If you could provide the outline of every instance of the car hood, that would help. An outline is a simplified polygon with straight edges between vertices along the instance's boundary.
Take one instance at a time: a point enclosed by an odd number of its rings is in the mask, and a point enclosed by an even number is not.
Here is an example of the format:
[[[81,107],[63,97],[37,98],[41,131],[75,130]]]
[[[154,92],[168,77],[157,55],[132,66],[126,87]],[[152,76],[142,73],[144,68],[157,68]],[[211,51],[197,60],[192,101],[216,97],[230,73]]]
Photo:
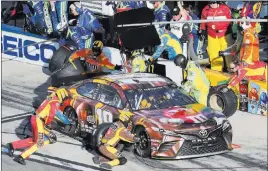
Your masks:
[[[203,123],[213,119],[214,123],[218,125],[222,123],[222,121],[226,119],[224,115],[225,114],[223,114],[212,109],[201,104],[190,104],[192,105],[179,106],[175,106],[171,108],[166,109],[150,110],[143,110],[136,112],[135,113],[135,114],[144,118],[148,121],[157,126],[158,127],[162,127],[165,125],[168,127],[173,126],[177,127],[178,125],[193,124]]]

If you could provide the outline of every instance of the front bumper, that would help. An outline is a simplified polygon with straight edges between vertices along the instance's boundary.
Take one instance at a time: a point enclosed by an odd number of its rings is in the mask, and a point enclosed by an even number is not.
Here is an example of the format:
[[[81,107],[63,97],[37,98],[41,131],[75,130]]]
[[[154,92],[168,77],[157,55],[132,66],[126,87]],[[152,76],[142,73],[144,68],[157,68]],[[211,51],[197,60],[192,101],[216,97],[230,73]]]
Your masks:
[[[174,139],[170,136],[169,135],[168,141],[165,141],[161,143],[157,149],[158,150],[153,151],[151,156],[152,158],[163,159],[180,159],[191,158],[207,156],[219,154],[228,152],[229,151],[233,149],[229,146],[231,146],[231,142],[229,138],[227,138],[229,133],[222,134],[222,130],[217,130],[219,131],[216,131],[208,137],[203,139],[192,135],[186,135],[182,138],[178,138],[180,139],[174,137]],[[164,139],[167,139],[166,135]]]

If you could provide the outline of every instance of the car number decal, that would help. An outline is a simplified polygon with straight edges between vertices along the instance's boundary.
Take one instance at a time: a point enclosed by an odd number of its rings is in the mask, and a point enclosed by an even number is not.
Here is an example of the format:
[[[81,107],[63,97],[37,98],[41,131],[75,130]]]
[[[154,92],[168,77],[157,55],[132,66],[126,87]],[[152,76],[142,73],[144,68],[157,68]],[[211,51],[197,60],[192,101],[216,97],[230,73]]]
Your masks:
[[[96,113],[98,120],[98,124],[109,122],[111,123],[113,121],[113,117],[112,113],[106,110],[105,110],[98,108],[96,109]]]

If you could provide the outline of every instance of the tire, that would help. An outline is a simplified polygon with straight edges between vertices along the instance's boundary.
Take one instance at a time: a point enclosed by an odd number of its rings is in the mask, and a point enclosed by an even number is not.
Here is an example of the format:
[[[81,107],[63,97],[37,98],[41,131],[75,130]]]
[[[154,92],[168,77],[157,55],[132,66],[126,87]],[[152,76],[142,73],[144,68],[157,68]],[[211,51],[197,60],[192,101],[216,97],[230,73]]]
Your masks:
[[[92,141],[93,147],[94,148],[96,148],[100,146],[101,144],[101,140],[102,138],[113,123],[103,123],[101,124],[97,127],[95,133],[94,131],[93,139],[93,143]],[[124,149],[124,144],[120,143],[122,144],[119,143],[116,147],[118,151],[122,152]]]
[[[73,52],[72,50],[67,47],[63,46],[62,46],[54,52],[52,57],[49,62],[49,71],[52,73],[57,70],[61,68],[63,65],[63,64],[67,62],[69,57],[70,57]]]
[[[236,112],[238,105],[238,101],[237,97],[235,93],[232,89],[228,89],[227,86],[223,85],[220,86],[212,87],[208,95],[208,107],[210,107],[223,113],[227,118],[231,116]]]
[[[88,76],[86,75],[81,75],[85,70],[80,60],[78,59],[77,59],[73,61],[75,67],[70,63],[69,62],[64,64],[62,68],[53,72],[51,76],[51,82],[52,86],[56,87],[63,86],[67,86],[72,84],[77,81],[79,81],[88,78]]]
[[[139,137],[140,137],[140,141],[138,146],[136,147],[135,151],[139,156],[144,157],[150,157],[151,155],[151,145],[150,138],[145,128],[141,126],[138,127],[134,130],[136,131],[134,131],[138,138]],[[145,142],[142,142],[143,141]]]
[[[70,107],[68,107],[64,110],[63,114],[68,117],[69,121],[70,120],[72,124],[71,126],[66,125],[64,128],[63,132],[69,135],[72,136],[76,137],[75,136],[79,135],[80,131],[80,125],[78,119],[77,114],[74,108]]]

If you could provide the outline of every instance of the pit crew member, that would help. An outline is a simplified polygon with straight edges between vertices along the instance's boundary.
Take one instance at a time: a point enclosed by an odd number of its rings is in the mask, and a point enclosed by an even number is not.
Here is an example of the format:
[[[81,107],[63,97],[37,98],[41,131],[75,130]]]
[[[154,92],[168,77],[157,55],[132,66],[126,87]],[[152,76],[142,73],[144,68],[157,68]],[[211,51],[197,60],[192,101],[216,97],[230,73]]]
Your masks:
[[[54,119],[56,119],[62,122],[67,125],[71,124],[67,117],[60,111],[57,109],[58,107],[67,96],[68,98],[68,93],[66,89],[62,88],[57,90],[49,96],[47,98],[39,107],[36,111],[34,115],[32,115],[30,121],[33,132],[33,137],[32,137],[25,139],[12,142],[7,144],[8,152],[9,157],[13,157],[14,150],[29,147],[23,152],[17,156],[15,156],[14,161],[15,161],[23,165],[26,165],[25,161],[28,157],[39,149],[43,146],[48,144],[52,144],[56,142],[57,141],[57,137],[56,136],[48,127]]]
[[[68,2],[66,1],[61,0],[59,1],[50,1],[51,11],[51,19],[53,24],[53,28],[55,33],[61,34],[61,33],[65,28],[68,24],[68,11],[67,13],[68,6]]]
[[[67,34],[67,37],[70,36],[77,46],[78,49],[89,48],[91,48],[94,40],[93,31],[97,33],[101,33],[104,39],[104,30],[102,26],[99,22],[97,18],[92,14],[90,10],[83,8],[82,7],[80,2],[74,2],[74,3],[70,5],[70,11],[74,16],[78,16],[77,23],[77,24],[78,25],[69,27]]]
[[[149,58],[149,62],[152,62],[159,58],[164,50],[166,50],[167,51],[169,60],[174,60],[176,56],[183,53],[182,46],[182,45],[179,39],[173,33],[168,30],[165,30],[163,33],[162,30],[159,30],[161,43],[159,46],[157,46],[156,50],[152,56],[153,57]]]
[[[231,72],[232,71],[236,73],[235,74],[230,80],[228,84],[228,88],[231,88],[236,86],[241,81],[244,79],[255,80],[267,80],[267,64],[264,62],[260,61],[249,64],[244,62],[241,62],[237,59],[235,59],[230,65]]]
[[[100,164],[101,169],[102,168],[111,170],[113,166],[122,165],[124,165],[127,161],[128,160],[124,157],[122,155],[116,148],[116,147],[120,141],[124,141],[130,143],[138,142],[139,138],[136,137],[127,129],[130,122],[130,118],[134,115],[131,112],[127,111],[122,111],[120,115],[119,114],[119,119],[115,120],[114,122],[105,134],[101,141],[102,144],[98,147],[98,149],[101,154],[100,156],[96,156],[92,158],[93,162],[96,164]]]
[[[228,32],[228,28],[230,24],[230,22],[210,22],[206,23],[201,23],[200,26],[200,33],[203,38],[205,34],[205,30],[207,30],[208,36],[208,45],[207,49],[211,65],[211,70],[222,71],[223,69],[223,65],[224,65],[222,57],[219,57],[219,51],[222,51],[226,49],[228,45],[227,39],[231,36]],[[219,4],[219,2],[215,1],[210,1],[208,5],[203,8],[202,13],[201,19],[205,20],[220,19],[231,19],[231,14],[230,9],[227,5],[223,4]],[[227,66],[229,65],[228,63]]]
[[[171,19],[171,13],[169,9],[165,4],[165,1],[155,1],[154,4],[154,8],[155,22],[157,22],[170,21]],[[164,29],[166,25],[167,24],[161,24],[160,27],[162,29]]]
[[[23,3],[23,10],[26,16],[30,18],[29,19],[34,26],[36,27],[39,32],[49,34],[53,33],[53,27],[50,15],[49,8],[49,2],[47,1],[31,1],[28,3]],[[28,5],[30,5],[34,10],[34,16],[31,12]]]
[[[142,72],[146,72],[147,66],[146,68],[145,60],[140,50],[134,50],[133,52],[132,50],[130,57],[129,57],[127,62],[130,64],[131,71],[129,72],[133,73]]]
[[[99,72],[103,70],[103,66],[104,67],[110,70],[121,70],[123,66],[119,65],[115,65],[110,62],[108,58],[103,52],[103,43],[100,41],[95,41],[93,44],[92,49],[89,48],[81,49],[73,53],[69,59],[69,62],[73,64],[73,60],[78,59],[76,58],[85,59],[86,61],[89,65],[89,72]]]
[[[206,106],[207,106],[207,97],[209,92],[210,84],[210,83],[205,73],[202,69],[196,62],[192,61],[188,61],[184,55],[178,55],[175,59],[174,61],[175,65],[180,67],[185,71],[187,75],[186,78],[186,82],[182,83],[182,88],[193,97],[198,101],[198,103],[202,104]]]

